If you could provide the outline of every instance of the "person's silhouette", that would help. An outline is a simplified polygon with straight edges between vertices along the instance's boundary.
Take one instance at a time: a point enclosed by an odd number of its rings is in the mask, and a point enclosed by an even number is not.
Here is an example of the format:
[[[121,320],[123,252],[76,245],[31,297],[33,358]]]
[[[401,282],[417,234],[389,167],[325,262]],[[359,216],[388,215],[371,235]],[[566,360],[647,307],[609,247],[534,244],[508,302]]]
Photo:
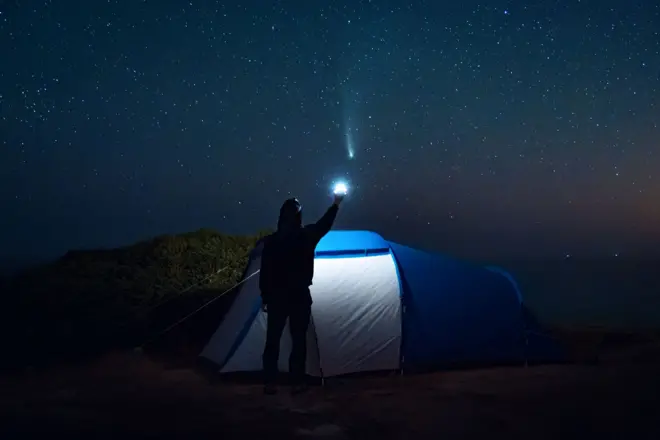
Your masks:
[[[316,223],[302,226],[302,208],[298,200],[294,198],[286,200],[280,210],[277,231],[264,239],[259,278],[263,311],[267,313],[267,336],[262,358],[265,384],[264,391],[268,394],[273,394],[277,391],[276,384],[281,337],[288,317],[292,343],[292,348],[289,360],[289,372],[291,377],[292,393],[300,392],[306,389],[305,379],[306,367],[306,335],[310,320],[312,299],[309,288],[313,278],[315,249],[320,240],[330,231],[338,212],[338,208],[345,194],[335,194],[334,203]]]

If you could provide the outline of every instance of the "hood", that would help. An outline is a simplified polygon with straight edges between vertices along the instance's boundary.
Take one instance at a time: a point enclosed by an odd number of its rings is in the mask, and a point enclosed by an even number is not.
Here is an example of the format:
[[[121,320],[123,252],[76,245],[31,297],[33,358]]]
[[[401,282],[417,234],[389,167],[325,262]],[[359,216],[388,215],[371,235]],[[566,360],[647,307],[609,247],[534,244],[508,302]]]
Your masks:
[[[285,201],[280,210],[277,228],[279,232],[287,232],[296,230],[302,228],[302,207],[297,199],[293,198]]]

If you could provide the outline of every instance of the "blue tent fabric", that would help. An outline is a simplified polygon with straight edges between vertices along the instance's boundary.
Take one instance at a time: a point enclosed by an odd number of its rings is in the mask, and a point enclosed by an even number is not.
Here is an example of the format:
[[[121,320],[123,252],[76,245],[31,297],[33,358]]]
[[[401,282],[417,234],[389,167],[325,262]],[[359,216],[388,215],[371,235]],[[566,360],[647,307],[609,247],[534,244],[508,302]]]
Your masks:
[[[501,268],[494,266],[488,266],[487,269],[503,276],[510,282],[518,298],[519,303],[522,304],[523,300],[522,293],[518,284],[514,277],[508,272]]]
[[[394,243],[390,243],[402,277],[404,305],[403,324],[403,368],[423,369],[441,365],[482,363],[525,362],[524,334],[524,325],[520,310],[520,303],[516,294],[506,279],[480,267],[438,254],[433,254]]]
[[[500,267],[489,266],[488,269],[504,276],[512,285],[515,290],[520,302],[522,319],[525,327],[526,349],[526,362],[531,363],[563,362],[566,358],[566,354],[556,339],[551,336],[541,325],[528,307],[524,303],[521,290],[514,276]]]
[[[426,252],[386,240],[375,232],[359,230],[333,230],[320,241],[316,249],[316,257],[379,253],[388,250],[396,260],[404,310],[402,317],[402,363],[404,368],[422,369],[442,365],[473,363],[494,363],[555,362],[563,360],[564,355],[558,343],[545,332],[524,304],[522,294],[514,277],[503,269],[495,267],[483,267],[437,253]]]
[[[339,254],[344,255],[348,255],[357,253],[362,254],[367,254],[377,252],[389,251],[389,243],[376,233],[368,231],[345,231],[340,230],[328,232],[318,244],[316,248],[316,256]]]

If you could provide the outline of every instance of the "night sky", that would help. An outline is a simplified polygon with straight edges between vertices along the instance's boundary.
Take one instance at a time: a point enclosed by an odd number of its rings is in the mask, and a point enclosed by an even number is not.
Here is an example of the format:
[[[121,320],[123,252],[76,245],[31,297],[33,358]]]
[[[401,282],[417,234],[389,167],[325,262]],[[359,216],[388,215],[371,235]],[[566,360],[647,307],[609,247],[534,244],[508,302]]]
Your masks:
[[[229,233],[250,233],[275,226],[279,205],[292,194],[301,199],[308,222],[321,215],[330,201],[330,185],[342,177],[352,188],[335,227],[374,230],[395,241],[470,257],[595,255],[636,254],[660,244],[660,103],[660,3],[655,0],[461,1],[241,1],[231,2],[154,0],[70,1],[0,1],[0,255],[58,255],[69,249],[124,245],[156,235],[208,227]]]

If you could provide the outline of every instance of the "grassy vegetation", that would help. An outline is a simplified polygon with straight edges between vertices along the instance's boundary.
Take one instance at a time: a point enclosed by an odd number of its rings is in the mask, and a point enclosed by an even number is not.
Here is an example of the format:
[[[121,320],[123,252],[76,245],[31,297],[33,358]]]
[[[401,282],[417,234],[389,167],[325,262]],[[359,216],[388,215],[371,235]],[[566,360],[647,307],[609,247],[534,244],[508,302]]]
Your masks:
[[[135,345],[235,284],[241,279],[248,256],[258,239],[264,236],[266,232],[250,236],[229,236],[205,228],[191,233],[162,236],[119,249],[71,251],[55,262],[32,269],[13,278],[3,286],[4,346],[10,350],[11,365],[33,365],[76,355],[98,353],[113,347]]]

